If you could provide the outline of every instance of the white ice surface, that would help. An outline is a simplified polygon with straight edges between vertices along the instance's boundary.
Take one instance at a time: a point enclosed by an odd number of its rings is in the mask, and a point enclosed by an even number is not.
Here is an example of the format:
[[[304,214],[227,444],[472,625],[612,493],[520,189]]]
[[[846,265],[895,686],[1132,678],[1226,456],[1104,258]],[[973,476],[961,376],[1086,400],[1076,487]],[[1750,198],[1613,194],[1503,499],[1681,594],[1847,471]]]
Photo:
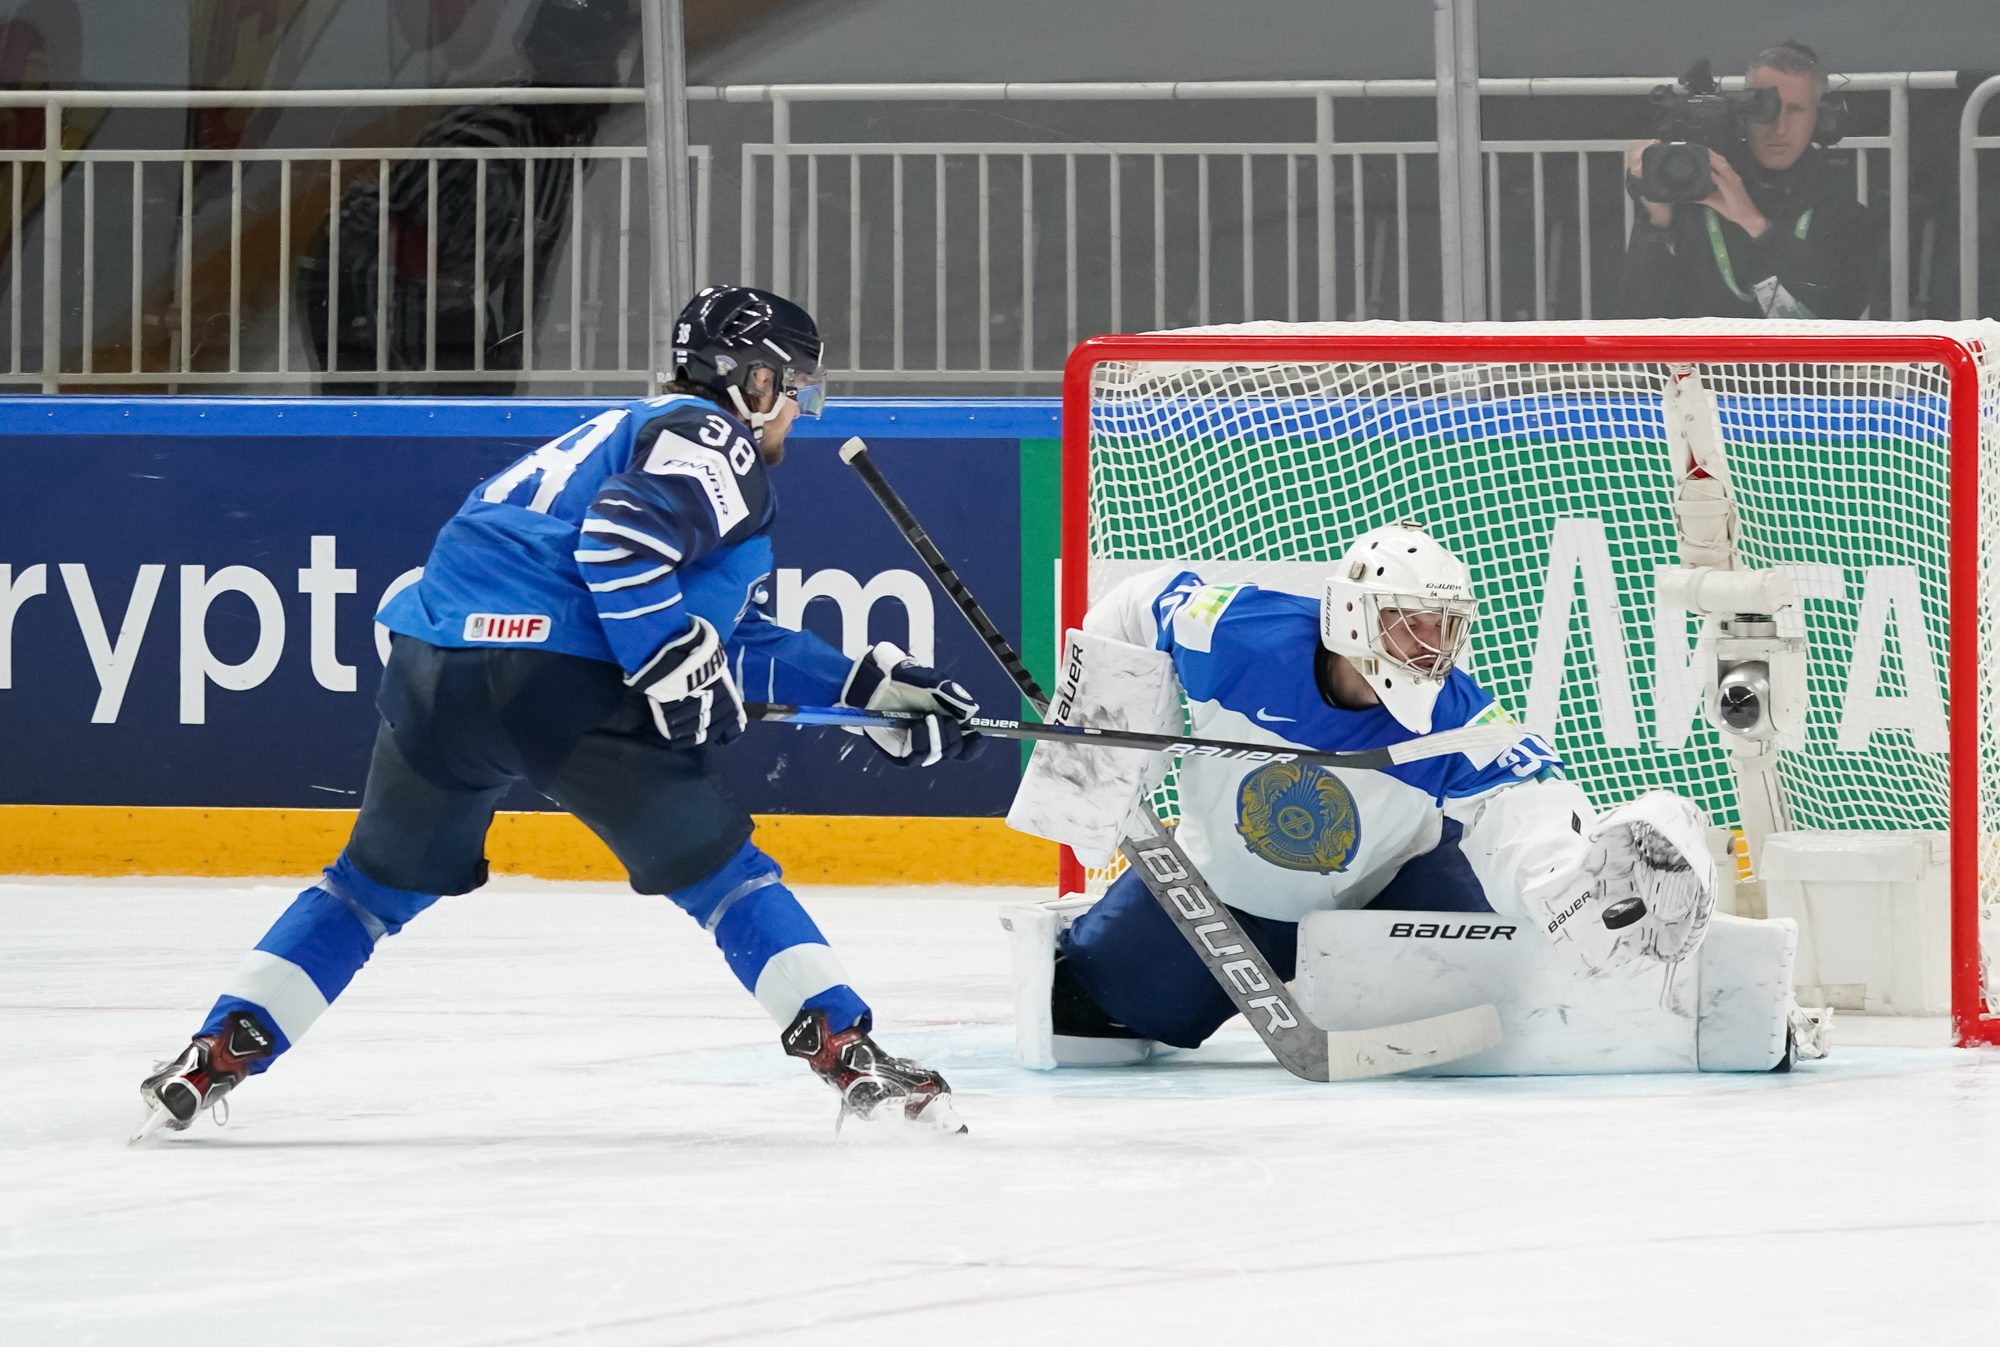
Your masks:
[[[1003,940],[993,912],[1010,890],[801,890],[877,1011],[880,1041],[946,1072],[972,1135],[900,1146],[833,1131],[834,1097],[777,1049],[774,1030],[695,927],[669,905],[609,887],[511,882],[440,905],[390,942],[293,1055],[236,1093],[234,1120],[128,1150],[143,1070],[181,1046],[241,949],[254,942],[299,886],[125,881],[1,883],[0,1344],[40,1344],[678,1347],[727,1343],[1123,1344],[1740,1343],[1992,1343],[2000,1325],[2000,1056],[1923,1046],[1851,1047],[1790,1075],[1302,1084],[1271,1063],[1239,1021],[1208,1048],[1131,1068],[1032,1074],[1013,1067]]]

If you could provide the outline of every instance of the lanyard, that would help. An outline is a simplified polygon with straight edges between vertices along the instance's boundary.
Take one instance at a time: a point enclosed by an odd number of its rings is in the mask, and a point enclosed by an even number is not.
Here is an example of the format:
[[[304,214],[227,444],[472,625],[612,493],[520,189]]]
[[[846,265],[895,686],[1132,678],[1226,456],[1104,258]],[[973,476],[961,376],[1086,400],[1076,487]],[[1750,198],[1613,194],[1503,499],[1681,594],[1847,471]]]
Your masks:
[[[1736,298],[1745,303],[1759,302],[1739,286],[1734,276],[1727,245],[1718,221],[1718,215],[1714,208],[1704,206],[1704,218],[1712,250],[1722,279]],[[1807,236],[1813,210],[1809,209],[1798,218],[1794,228],[1795,237],[1803,241]]]

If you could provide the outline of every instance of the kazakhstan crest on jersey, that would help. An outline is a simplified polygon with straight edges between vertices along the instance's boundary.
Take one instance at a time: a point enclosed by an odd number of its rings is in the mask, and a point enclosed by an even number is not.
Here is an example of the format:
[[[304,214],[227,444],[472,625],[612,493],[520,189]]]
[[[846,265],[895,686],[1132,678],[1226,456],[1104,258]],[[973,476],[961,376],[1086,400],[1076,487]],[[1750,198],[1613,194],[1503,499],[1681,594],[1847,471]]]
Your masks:
[[[1252,853],[1279,867],[1325,874],[1343,872],[1358,848],[1360,835],[1358,812],[1352,793],[1336,776],[1320,767],[1275,762],[1245,777],[1239,792],[1237,829]]]

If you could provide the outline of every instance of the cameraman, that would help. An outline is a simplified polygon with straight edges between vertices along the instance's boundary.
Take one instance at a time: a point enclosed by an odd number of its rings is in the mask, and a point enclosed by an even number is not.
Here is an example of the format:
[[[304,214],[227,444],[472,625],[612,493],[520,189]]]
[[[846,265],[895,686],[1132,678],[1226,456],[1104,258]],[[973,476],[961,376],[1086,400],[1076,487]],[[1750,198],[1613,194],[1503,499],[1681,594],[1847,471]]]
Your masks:
[[[1748,156],[1709,152],[1715,190],[1703,200],[1677,205],[1648,201],[1640,189],[1642,154],[1651,141],[1632,146],[1626,154],[1627,189],[1638,203],[1622,276],[1622,308],[1626,317],[1738,317],[1854,319],[1869,305],[1877,249],[1874,225],[1866,207],[1855,202],[1852,185],[1831,169],[1825,149],[1813,144],[1828,75],[1813,50],[1793,40],[1758,53],[1746,74],[1749,87],[1774,87],[1782,103],[1774,121],[1743,123]]]

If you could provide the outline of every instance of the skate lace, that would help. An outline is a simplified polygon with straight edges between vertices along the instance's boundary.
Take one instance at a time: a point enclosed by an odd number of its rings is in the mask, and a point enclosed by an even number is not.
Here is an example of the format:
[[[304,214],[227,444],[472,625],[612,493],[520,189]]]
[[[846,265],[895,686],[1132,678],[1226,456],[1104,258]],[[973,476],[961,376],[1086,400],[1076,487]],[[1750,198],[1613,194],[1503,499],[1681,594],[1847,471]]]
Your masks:
[[[227,1126],[229,1119],[229,1106],[227,1102],[227,1095],[216,1097],[209,1110],[217,1127]]]

